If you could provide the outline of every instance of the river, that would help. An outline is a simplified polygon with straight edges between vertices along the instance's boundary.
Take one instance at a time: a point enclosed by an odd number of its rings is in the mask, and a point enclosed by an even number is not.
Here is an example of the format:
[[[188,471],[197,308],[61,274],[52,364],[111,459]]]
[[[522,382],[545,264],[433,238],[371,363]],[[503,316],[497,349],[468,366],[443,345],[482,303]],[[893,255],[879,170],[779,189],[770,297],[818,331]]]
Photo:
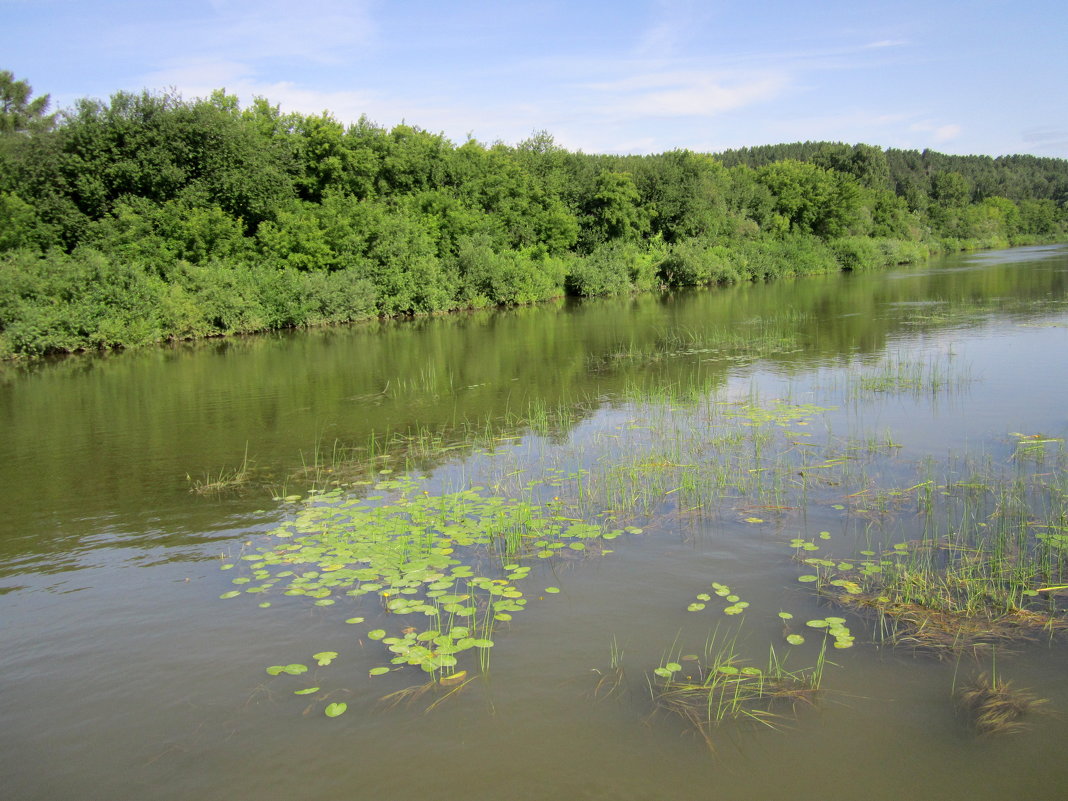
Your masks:
[[[832,650],[802,621],[835,614],[797,578],[807,569],[789,542],[798,537],[832,550],[834,562],[917,538],[922,482],[944,493],[971,470],[1060,480],[1068,421],[1068,248],[1038,247],[955,256],[918,266],[640,297],[585,301],[196,343],[0,367],[0,488],[0,785],[10,799],[373,798],[497,799],[818,798],[853,795],[867,799],[1049,797],[1068,784],[1068,675],[1063,635],[943,658],[892,646],[869,615],[848,610],[852,647]],[[458,665],[477,678],[446,698],[441,689],[391,705],[379,700],[428,678],[415,666],[393,667],[373,628],[399,635],[409,620],[385,613],[386,597],[333,593],[322,606],[277,585],[256,596],[241,591],[276,568],[241,557],[268,551],[319,492],[327,504],[393,502],[404,474],[419,477],[409,495],[438,497],[474,488],[479,497],[515,500],[623,534],[543,559],[526,550],[497,560],[482,552],[475,567],[499,578],[513,559],[531,570],[512,579],[525,607],[495,623],[488,666],[468,650]],[[741,719],[709,726],[710,742],[652,702],[653,669],[672,661],[696,671],[712,634],[763,670],[771,644],[799,672],[826,658],[818,695],[762,725]],[[968,676],[991,669],[1046,700],[1018,734],[977,737],[951,697]],[[745,613],[725,615],[713,581],[746,601]],[[266,666],[307,665],[307,675],[267,675]],[[804,645],[787,646],[785,630],[806,635]],[[330,719],[323,709],[342,701],[345,713]],[[321,667],[311,655],[337,653]]]

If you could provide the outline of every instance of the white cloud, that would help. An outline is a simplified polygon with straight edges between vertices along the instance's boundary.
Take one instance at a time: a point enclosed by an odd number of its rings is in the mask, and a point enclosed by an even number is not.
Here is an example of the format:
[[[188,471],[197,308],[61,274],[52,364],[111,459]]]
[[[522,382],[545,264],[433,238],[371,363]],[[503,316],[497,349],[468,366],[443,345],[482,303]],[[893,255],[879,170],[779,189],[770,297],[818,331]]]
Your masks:
[[[591,84],[586,87],[608,97],[598,106],[603,113],[617,113],[635,116],[711,116],[727,111],[771,100],[780,94],[791,82],[785,74],[769,72],[739,73],[725,73],[686,71],[634,75],[617,81]]]
[[[959,137],[963,130],[961,126],[957,124],[937,124],[927,120],[914,123],[909,126],[909,130],[920,133],[929,134],[932,141],[936,143],[943,143],[951,141]]]
[[[961,126],[954,124],[950,124],[940,126],[934,129],[933,134],[934,141],[941,143],[949,141],[958,138],[962,132]]]

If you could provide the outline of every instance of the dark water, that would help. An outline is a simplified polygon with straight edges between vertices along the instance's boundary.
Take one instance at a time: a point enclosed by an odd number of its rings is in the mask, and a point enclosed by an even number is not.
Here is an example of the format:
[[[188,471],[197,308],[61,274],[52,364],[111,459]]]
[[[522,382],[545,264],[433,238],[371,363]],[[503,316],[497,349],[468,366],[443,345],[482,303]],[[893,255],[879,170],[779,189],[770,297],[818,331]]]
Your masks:
[[[765,659],[778,608],[807,609],[783,542],[802,530],[842,524],[824,508],[778,516],[773,526],[746,525],[738,515],[652,524],[645,535],[618,541],[612,554],[533,579],[564,590],[531,606],[497,637],[490,675],[429,714],[417,706],[383,710],[376,699],[420,679],[412,674],[367,678],[381,651],[342,622],[349,614],[375,614],[365,597],[341,613],[292,601],[261,610],[251,598],[219,599],[232,586],[218,559],[252,547],[293,508],[271,498],[308,488],[297,469],[390,432],[471,430],[521,436],[489,454],[459,450],[409,458],[411,465],[449,488],[512,471],[604,465],[639,441],[650,409],[680,407],[677,395],[819,404],[816,436],[894,441],[872,470],[905,482],[924,460],[971,452],[1002,463],[1012,456],[1012,432],[1068,435],[1068,250],[1029,248],[965,256],[880,274],[850,274],[717,290],[556,305],[68,359],[0,372],[0,488],[0,784],[5,798],[592,798],[953,798],[1058,797],[1068,778],[1061,748],[1068,733],[1068,650],[1045,642],[1000,662],[1018,684],[1038,691],[1060,715],[1036,716],[1029,731],[1007,738],[976,739],[953,710],[950,693],[956,666],[876,647],[858,631],[857,647],[833,654],[821,703],[779,731],[725,726],[713,756],[675,720],[652,716],[644,676],[677,640],[698,651],[719,616],[687,614],[685,605],[712,580],[728,580],[752,602],[741,637],[753,660]],[[328,670],[330,685],[344,691],[350,710],[335,721],[264,674],[263,666],[298,661],[326,648],[342,654]],[[940,391],[861,392],[857,378],[888,363],[924,364],[946,380]],[[609,661],[613,639],[623,651],[631,694],[607,702],[591,699],[593,680]],[[243,491],[197,495],[190,487],[239,466],[248,453],[250,482]],[[566,410],[558,424],[526,431],[532,410]]]

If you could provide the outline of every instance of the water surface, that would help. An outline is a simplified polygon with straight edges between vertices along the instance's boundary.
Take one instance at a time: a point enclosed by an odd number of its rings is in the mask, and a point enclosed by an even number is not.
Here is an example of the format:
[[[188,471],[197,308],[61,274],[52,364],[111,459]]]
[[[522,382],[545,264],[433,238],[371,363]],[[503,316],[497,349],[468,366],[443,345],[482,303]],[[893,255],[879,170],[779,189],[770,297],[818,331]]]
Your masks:
[[[607,471],[640,453],[664,450],[654,422],[675,415],[697,422],[739,403],[817,405],[808,428],[819,443],[873,443],[863,482],[897,486],[967,453],[1010,466],[1019,434],[1068,435],[1068,254],[1063,248],[1028,248],[964,256],[878,274],[847,274],[667,295],[593,301],[221,341],[4,368],[0,376],[0,481],[6,497],[0,532],[0,776],[11,798],[457,798],[816,798],[830,795],[989,799],[1056,792],[1068,779],[1060,747],[1068,731],[1065,644],[1041,642],[999,659],[999,668],[1045,697],[1060,715],[1036,717],[1026,733],[978,740],[954,711],[950,695],[955,672],[973,669],[875,646],[857,623],[857,646],[833,654],[820,704],[779,731],[723,726],[714,757],[678,720],[651,714],[645,677],[674,645],[698,651],[715,625],[738,625],[715,608],[689,614],[685,606],[714,581],[727,582],[749,601],[739,637],[749,658],[759,663],[780,639],[777,611],[829,615],[800,585],[786,540],[826,528],[842,549],[872,526],[831,486],[813,492],[811,507],[767,512],[767,498],[729,499],[709,515],[680,514],[676,494],[660,497],[637,524],[645,532],[613,541],[610,554],[534,565],[527,610],[496,632],[490,674],[427,715],[420,706],[383,710],[377,699],[423,679],[414,668],[369,679],[385,650],[364,636],[372,620],[392,624],[368,596],[324,608],[281,595],[265,610],[252,595],[223,600],[234,574],[218,568],[268,541],[267,533],[299,507],[273,498],[309,489],[300,468],[399,432],[440,432],[444,444],[478,429],[483,445],[433,453],[387,452],[388,469],[425,474],[432,491],[499,482],[505,494],[551,469]],[[301,685],[265,675],[264,666],[303,661],[320,650],[338,650],[339,659],[314,677],[350,704],[345,716],[327,720],[319,701],[290,694]],[[886,364],[926,365],[945,380],[938,390],[862,391],[857,376],[886,372]],[[591,697],[598,671],[607,670],[613,641],[622,649],[629,693],[603,702]],[[248,454],[250,481],[242,491],[197,494],[190,488],[240,466]],[[789,657],[804,665],[816,656],[812,639]],[[357,613],[369,619],[362,628],[342,622]]]

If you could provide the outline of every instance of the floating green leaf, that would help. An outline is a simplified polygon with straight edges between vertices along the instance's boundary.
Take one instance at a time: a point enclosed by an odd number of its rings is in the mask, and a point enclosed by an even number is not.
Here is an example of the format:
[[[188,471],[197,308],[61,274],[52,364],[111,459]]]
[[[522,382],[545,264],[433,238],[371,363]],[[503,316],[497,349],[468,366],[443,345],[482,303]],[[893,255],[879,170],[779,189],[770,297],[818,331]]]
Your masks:
[[[328,666],[333,660],[337,658],[338,654],[337,652],[328,651],[326,652],[320,652],[313,655],[313,658],[316,659],[319,666]]]
[[[323,713],[328,717],[335,718],[345,713],[347,709],[347,704],[343,702],[335,702],[337,703],[332,703],[326,706]]]

